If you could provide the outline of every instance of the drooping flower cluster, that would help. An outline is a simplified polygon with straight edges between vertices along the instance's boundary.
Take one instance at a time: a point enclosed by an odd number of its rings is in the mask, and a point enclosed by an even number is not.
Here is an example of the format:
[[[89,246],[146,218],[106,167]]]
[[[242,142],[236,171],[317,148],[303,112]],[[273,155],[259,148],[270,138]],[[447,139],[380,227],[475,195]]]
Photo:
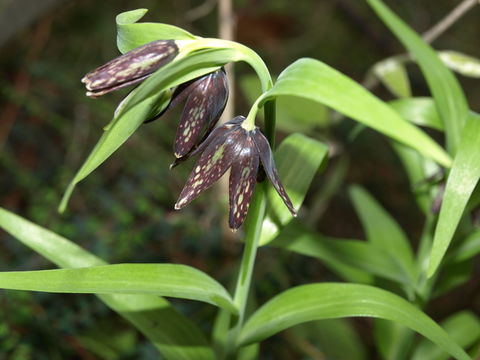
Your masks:
[[[229,226],[233,229],[238,229],[244,222],[257,178],[257,174],[261,163],[268,178],[292,214],[296,217],[296,212],[279,178],[268,141],[256,126],[252,129],[244,126],[245,117],[239,116],[214,129],[225,107],[228,97],[228,85],[225,71],[221,69],[180,85],[174,91],[168,107],[157,117],[185,100],[185,104],[176,135],[174,146],[174,154],[178,160],[175,164],[201,153],[200,157],[175,205],[175,209],[179,209],[187,205],[220,178],[230,168],[229,195],[230,205]],[[103,95],[115,90],[140,83],[161,67],[174,59],[178,54],[178,48],[174,40],[160,40],[144,45],[129,52],[88,73],[82,80],[88,89],[87,96],[95,97]],[[144,119],[148,122],[155,119]]]
[[[292,214],[296,217],[296,212],[279,178],[274,162],[272,152],[267,140],[257,127],[252,130],[245,129],[242,125],[245,120],[244,116],[238,116],[230,121],[214,129],[207,138],[192,154],[202,153],[175,205],[176,210],[184,207],[215,182],[229,169],[231,169],[229,183],[229,200],[230,204],[229,225],[231,229],[237,229],[241,226],[245,219],[257,177],[260,161],[268,178]]]

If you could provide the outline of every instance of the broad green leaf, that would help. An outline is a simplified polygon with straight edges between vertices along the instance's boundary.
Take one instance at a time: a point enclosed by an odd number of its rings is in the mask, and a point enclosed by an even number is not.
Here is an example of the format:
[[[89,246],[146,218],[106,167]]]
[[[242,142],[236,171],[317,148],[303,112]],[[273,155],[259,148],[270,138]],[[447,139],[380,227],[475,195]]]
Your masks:
[[[441,51],[438,53],[440,58],[446,66],[458,73],[468,77],[476,78],[480,78],[480,60],[471,56],[455,51]]]
[[[367,360],[366,350],[361,340],[353,326],[347,319],[330,319],[318,321],[310,322],[295,326],[290,330],[303,342],[308,341],[318,348],[319,353],[324,355],[326,359]]]
[[[423,312],[407,301],[398,296],[384,290],[365,285],[337,283],[324,283],[299,286],[286,291],[276,296],[264,305],[248,319],[240,335],[239,344],[244,345],[262,340],[278,332],[298,324],[315,320],[349,317],[371,317],[394,321],[408,327],[424,336],[459,360],[470,360],[470,358],[456,342],[437,324]]]
[[[480,320],[476,315],[468,311],[462,311],[451,316],[446,320],[441,323],[442,326],[449,335],[460,345],[464,348],[468,348],[480,339]],[[444,351],[430,342],[422,340],[416,349],[411,359],[414,360],[446,360],[450,357]]]
[[[315,175],[321,166],[326,160],[328,152],[328,148],[322,143],[298,133],[295,133],[286,138],[275,151],[275,160],[280,178],[292,202],[294,207],[298,210],[303,202],[309,187]],[[273,187],[269,187],[267,192],[268,202],[268,206],[267,215],[264,220],[260,237],[260,245],[265,245],[272,241],[278,234],[281,228],[290,222],[294,218],[285,206]]]
[[[106,294],[98,296],[105,304],[129,321],[152,342],[166,359],[172,360],[183,359],[187,360],[206,359],[214,359],[214,354],[203,334],[197,326],[187,318],[181,314],[166,300],[160,297],[151,295]],[[74,268],[103,265],[107,263],[68,240],[54,233],[28,221],[0,207],[0,227],[9,233],[19,241],[60,267],[67,268]]]
[[[377,63],[373,68],[373,72],[380,80],[390,91],[393,94],[398,97],[403,98],[411,97],[411,91],[409,79],[405,67],[404,63],[394,58],[389,58]]]
[[[349,117],[417,150],[425,156],[430,157],[444,166],[450,166],[451,160],[448,154],[436,143],[421,130],[403,119],[392,108],[369,92],[356,82],[329,66],[315,59],[305,58],[298,60],[286,68],[280,75],[273,88],[264,95],[264,101],[279,96],[294,96],[306,98],[324,104]]]
[[[15,290],[20,290],[62,293],[118,294],[146,294],[181,298],[206,302],[217,306],[226,308],[235,313],[236,309],[227,291],[216,281],[204,273],[192,267],[178,264],[115,264],[81,268],[29,271],[0,272],[0,288]]]
[[[431,47],[417,34],[387,7],[383,4],[381,0],[366,0],[381,19],[402,43],[414,58],[420,67],[425,77],[445,127],[448,149],[451,154],[455,154],[458,145],[459,145],[461,133],[469,115],[467,102],[464,94],[455,76],[445,66]]]
[[[380,205],[372,196],[362,188],[358,186],[352,186],[350,189],[350,195],[358,216],[361,221],[368,240],[373,246],[384,251],[389,259],[388,262],[392,262],[395,266],[404,283],[408,284],[411,291],[416,281],[416,268],[413,253],[408,239],[398,224]]]
[[[148,9],[137,9],[119,14],[116,18],[117,30],[117,46],[121,53],[125,53],[133,49],[153,41],[160,40],[172,40],[195,39],[196,37],[185,30],[175,26],[159,23],[137,23],[148,11]]]
[[[465,126],[455,159],[447,181],[443,200],[435,233],[431,252],[428,272],[428,276],[432,276],[437,269],[453,237],[469,199],[480,177],[480,161],[478,161],[480,154],[480,116],[471,114]]]
[[[410,98],[394,100],[389,102],[389,105],[393,107],[403,118],[417,125],[429,127],[438,130],[443,131],[444,127],[438,113],[433,99],[426,97],[417,97],[415,98]]]

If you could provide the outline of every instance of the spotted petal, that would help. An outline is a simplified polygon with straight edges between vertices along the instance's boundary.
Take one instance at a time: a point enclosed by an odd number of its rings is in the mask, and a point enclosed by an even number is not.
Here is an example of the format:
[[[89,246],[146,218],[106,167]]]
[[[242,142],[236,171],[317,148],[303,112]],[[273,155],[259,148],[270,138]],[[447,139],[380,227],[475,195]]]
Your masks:
[[[174,40],[161,40],[149,43],[116,58],[87,74],[82,80],[85,84],[88,91],[86,96],[99,96],[118,89],[140,82],[160,67],[173,59],[178,53],[178,48]]]
[[[210,187],[215,182],[230,168],[238,153],[242,150],[246,137],[246,131],[239,126],[235,126],[228,131],[212,139],[198,161],[181,193],[174,209],[179,209],[187,205],[203,191]]]
[[[268,141],[258,128],[255,128],[251,133],[256,147],[258,151],[263,167],[268,178],[271,182],[279,195],[294,217],[298,215],[280,180],[278,174],[275,164],[272,152]]]
[[[229,224],[230,228],[236,230],[242,225],[246,217],[256,180],[259,164],[259,159],[258,152],[253,142],[253,140],[249,135],[242,150],[232,165],[231,170],[229,184],[229,197],[230,205]]]
[[[215,139],[220,138],[225,138],[225,136],[235,128],[238,128],[238,125],[230,121],[216,128],[207,136],[205,140],[201,142],[198,146],[184,156],[180,158],[176,158],[174,162],[170,166],[171,169],[175,167],[181,163],[181,162],[185,161],[189,158],[198,154],[205,150]]]
[[[186,93],[188,96],[177,131],[175,142],[174,151],[176,157],[181,157],[187,154],[195,145],[199,143],[203,134],[209,133],[218,121],[225,107],[228,96],[228,86],[225,73],[220,70],[202,77],[188,86],[172,101],[173,105]]]

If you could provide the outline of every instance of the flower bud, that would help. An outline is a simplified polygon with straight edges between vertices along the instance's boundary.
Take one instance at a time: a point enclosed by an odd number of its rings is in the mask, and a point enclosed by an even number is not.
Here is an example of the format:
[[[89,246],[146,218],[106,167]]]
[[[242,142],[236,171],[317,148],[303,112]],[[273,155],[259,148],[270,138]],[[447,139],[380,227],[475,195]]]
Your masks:
[[[154,41],[132,50],[116,58],[85,75],[82,81],[85,84],[88,91],[86,95],[92,97],[96,97],[140,82],[144,80],[155,71],[167,63],[173,60],[178,54],[178,47],[174,40],[161,40]]]

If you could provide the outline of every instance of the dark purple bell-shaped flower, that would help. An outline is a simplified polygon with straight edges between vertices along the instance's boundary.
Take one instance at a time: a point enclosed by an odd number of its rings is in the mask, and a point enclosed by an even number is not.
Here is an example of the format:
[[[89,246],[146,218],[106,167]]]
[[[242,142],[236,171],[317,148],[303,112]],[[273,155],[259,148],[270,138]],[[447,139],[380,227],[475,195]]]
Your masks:
[[[174,153],[177,158],[183,157],[198,145],[204,137],[210,133],[218,121],[225,108],[228,99],[229,91],[227,78],[223,68],[219,70],[203,76],[181,85],[176,89],[172,97],[172,100],[168,108],[171,108],[186,99],[185,105],[182,114],[177,130],[174,147]]]
[[[82,81],[85,84],[88,91],[86,95],[92,97],[97,97],[122,88],[139,83],[144,80],[150,75],[162,66],[174,59],[177,55],[179,50],[174,40],[157,40],[134,49],[116,58],[85,75]]]
[[[253,130],[246,130],[242,125],[246,117],[238,116],[230,121],[214,129],[206,139],[189,156],[202,153],[175,205],[175,209],[181,209],[214,183],[230,168],[229,193],[230,212],[229,217],[229,227],[235,230],[239,228],[245,220],[256,180],[260,161],[264,167],[266,175],[292,214],[296,217],[296,211],[283,186],[280,181],[268,141],[256,126]]]

